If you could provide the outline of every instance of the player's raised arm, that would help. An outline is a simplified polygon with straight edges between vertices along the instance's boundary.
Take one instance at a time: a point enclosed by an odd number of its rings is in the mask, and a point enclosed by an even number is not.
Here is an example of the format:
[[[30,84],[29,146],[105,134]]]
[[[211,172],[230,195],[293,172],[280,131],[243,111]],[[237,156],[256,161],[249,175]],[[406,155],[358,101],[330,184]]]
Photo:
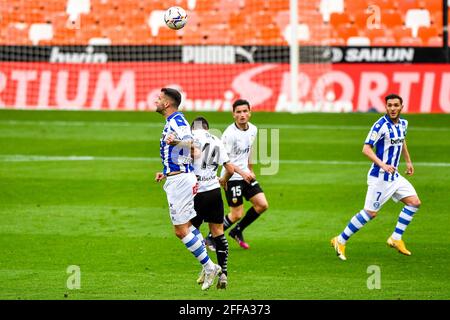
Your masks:
[[[402,154],[405,160],[407,169],[406,169],[405,173],[410,176],[414,174],[414,169],[410,156],[409,152],[407,147],[406,140],[403,142],[402,153]]]

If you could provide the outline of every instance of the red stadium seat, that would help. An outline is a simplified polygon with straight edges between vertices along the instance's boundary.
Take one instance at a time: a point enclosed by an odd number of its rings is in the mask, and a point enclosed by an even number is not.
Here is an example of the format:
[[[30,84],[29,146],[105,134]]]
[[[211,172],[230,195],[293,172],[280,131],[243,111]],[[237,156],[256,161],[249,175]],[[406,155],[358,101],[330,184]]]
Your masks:
[[[443,45],[443,37],[441,36],[432,36],[434,37],[430,37],[427,42],[427,45],[433,47],[442,47]]]
[[[431,12],[442,11],[443,7],[443,5],[442,1],[434,0],[418,0],[418,7],[422,9],[426,9],[430,11]]]
[[[342,38],[338,37],[333,37],[325,39],[323,39],[321,44],[327,46],[346,46],[346,40]]]
[[[323,19],[322,15],[319,11],[315,10],[307,9],[309,10],[301,10],[297,13],[299,13],[299,22],[311,24],[312,23],[317,24],[321,24],[323,23]]]
[[[333,27],[337,27],[341,25],[351,24],[351,20],[349,16],[346,12],[341,13],[333,12],[330,16],[330,25]]]
[[[355,26],[360,29],[364,29],[367,27],[367,23],[369,16],[369,14],[364,11],[360,12],[358,12],[353,14],[353,18],[352,19],[354,26]]]
[[[381,14],[381,24],[388,28],[392,28],[396,26],[399,26],[404,24],[404,20],[402,15],[397,11],[391,10],[387,10],[389,11],[382,11]]]
[[[279,45],[283,42],[283,38],[280,29],[275,25],[271,24],[264,27],[258,30],[259,37],[264,40],[264,44],[269,45]]]
[[[437,28],[435,27],[419,27],[418,32],[418,37],[422,39],[423,43],[427,43],[429,39],[429,38],[439,36],[439,32]]]
[[[397,9],[404,14],[409,10],[412,9],[419,9],[419,5],[417,0],[400,0],[398,1],[397,2]]]
[[[373,39],[372,40],[371,42],[372,46],[396,46],[397,44],[397,42],[395,38],[391,36],[385,36],[383,37],[377,37]]]
[[[412,37],[412,31],[411,29],[404,26],[398,26],[393,29],[393,35],[396,39],[398,43],[399,42],[401,38],[410,37]]]
[[[272,15],[267,14],[264,10],[259,10],[250,15],[248,15],[245,17],[248,24],[249,25],[267,26],[268,25],[274,24],[274,19],[273,21]]]
[[[211,36],[208,35],[203,41],[204,44],[213,45],[231,45],[232,43],[233,36],[229,33],[231,32],[226,32],[222,33],[216,33]]]
[[[413,37],[402,37],[399,42],[399,46],[403,46],[416,47],[423,46],[423,43],[422,39]]]
[[[345,41],[350,37],[354,37],[359,35],[359,32],[357,28],[353,26],[341,26],[337,28],[336,31],[339,37],[345,39]]]
[[[442,29],[443,23],[443,12],[441,11],[431,12],[431,21],[432,25],[437,27],[440,29]]]
[[[344,9],[348,14],[357,14],[365,12],[368,6],[368,1],[364,0],[345,0]]]
[[[264,1],[265,4],[268,11],[273,13],[279,11],[283,11],[290,10],[290,5],[289,1]],[[234,2],[236,0],[230,0]]]
[[[371,40],[378,37],[385,37],[386,35],[386,29],[384,28],[380,28],[376,29],[366,29],[364,30],[364,34]]]
[[[367,1],[367,6],[369,6],[374,5],[379,7],[381,11],[381,12],[389,10],[395,10],[397,6],[397,4],[395,1],[389,0],[371,0]]]
[[[233,13],[240,12],[241,8],[245,7],[245,1],[243,0],[222,0],[218,1],[212,1],[215,3],[214,8],[219,11],[220,14],[226,15],[228,16]]]

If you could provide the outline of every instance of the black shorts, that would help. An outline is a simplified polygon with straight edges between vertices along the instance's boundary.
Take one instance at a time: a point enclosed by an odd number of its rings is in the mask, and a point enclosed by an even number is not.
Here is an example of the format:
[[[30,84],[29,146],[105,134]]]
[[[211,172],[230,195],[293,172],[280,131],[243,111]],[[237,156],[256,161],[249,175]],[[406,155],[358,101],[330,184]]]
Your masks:
[[[198,215],[191,220],[192,224],[197,227],[200,226],[203,221],[210,223],[222,224],[224,217],[224,206],[221,194],[220,187],[212,190],[203,192],[197,193],[194,198],[194,208],[197,214]]]
[[[257,181],[255,181],[250,184],[242,180],[235,180],[233,181],[228,181],[226,194],[227,202],[230,207],[235,207],[239,206],[243,204],[243,196],[247,201],[255,195],[264,192]]]

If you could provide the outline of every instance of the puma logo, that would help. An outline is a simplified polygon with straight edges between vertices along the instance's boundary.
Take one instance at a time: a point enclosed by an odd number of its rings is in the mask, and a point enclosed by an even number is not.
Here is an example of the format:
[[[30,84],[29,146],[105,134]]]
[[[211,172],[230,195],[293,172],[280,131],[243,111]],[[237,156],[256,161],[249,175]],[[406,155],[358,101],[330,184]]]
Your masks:
[[[248,51],[242,47],[241,48],[240,46],[235,48],[236,52],[235,50],[236,55],[240,55],[247,59],[248,62],[253,63],[254,63],[254,59],[253,57],[254,53],[257,49],[257,47],[256,46],[252,46],[252,48]]]

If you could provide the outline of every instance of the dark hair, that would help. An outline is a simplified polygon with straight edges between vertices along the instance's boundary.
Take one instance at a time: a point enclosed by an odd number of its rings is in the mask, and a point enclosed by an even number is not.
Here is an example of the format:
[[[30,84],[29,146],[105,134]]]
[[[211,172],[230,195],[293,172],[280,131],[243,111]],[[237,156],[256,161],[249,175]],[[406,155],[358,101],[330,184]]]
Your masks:
[[[203,117],[198,117],[194,119],[191,125],[191,130],[194,130],[202,128],[203,129],[208,130],[209,128],[209,124],[207,120]]]
[[[250,104],[247,100],[241,99],[239,99],[234,102],[232,108],[233,106],[233,113],[237,107],[241,105],[248,105],[249,111],[250,109]]]
[[[395,94],[392,93],[392,94],[387,95],[385,98],[385,100],[386,104],[388,100],[393,99],[399,99],[400,103],[403,104],[403,100],[399,95]]]
[[[170,88],[162,88],[161,91],[162,92],[167,96],[171,98],[175,104],[174,103],[174,107],[178,108],[181,102],[182,97],[181,96],[180,92],[174,89]]]

